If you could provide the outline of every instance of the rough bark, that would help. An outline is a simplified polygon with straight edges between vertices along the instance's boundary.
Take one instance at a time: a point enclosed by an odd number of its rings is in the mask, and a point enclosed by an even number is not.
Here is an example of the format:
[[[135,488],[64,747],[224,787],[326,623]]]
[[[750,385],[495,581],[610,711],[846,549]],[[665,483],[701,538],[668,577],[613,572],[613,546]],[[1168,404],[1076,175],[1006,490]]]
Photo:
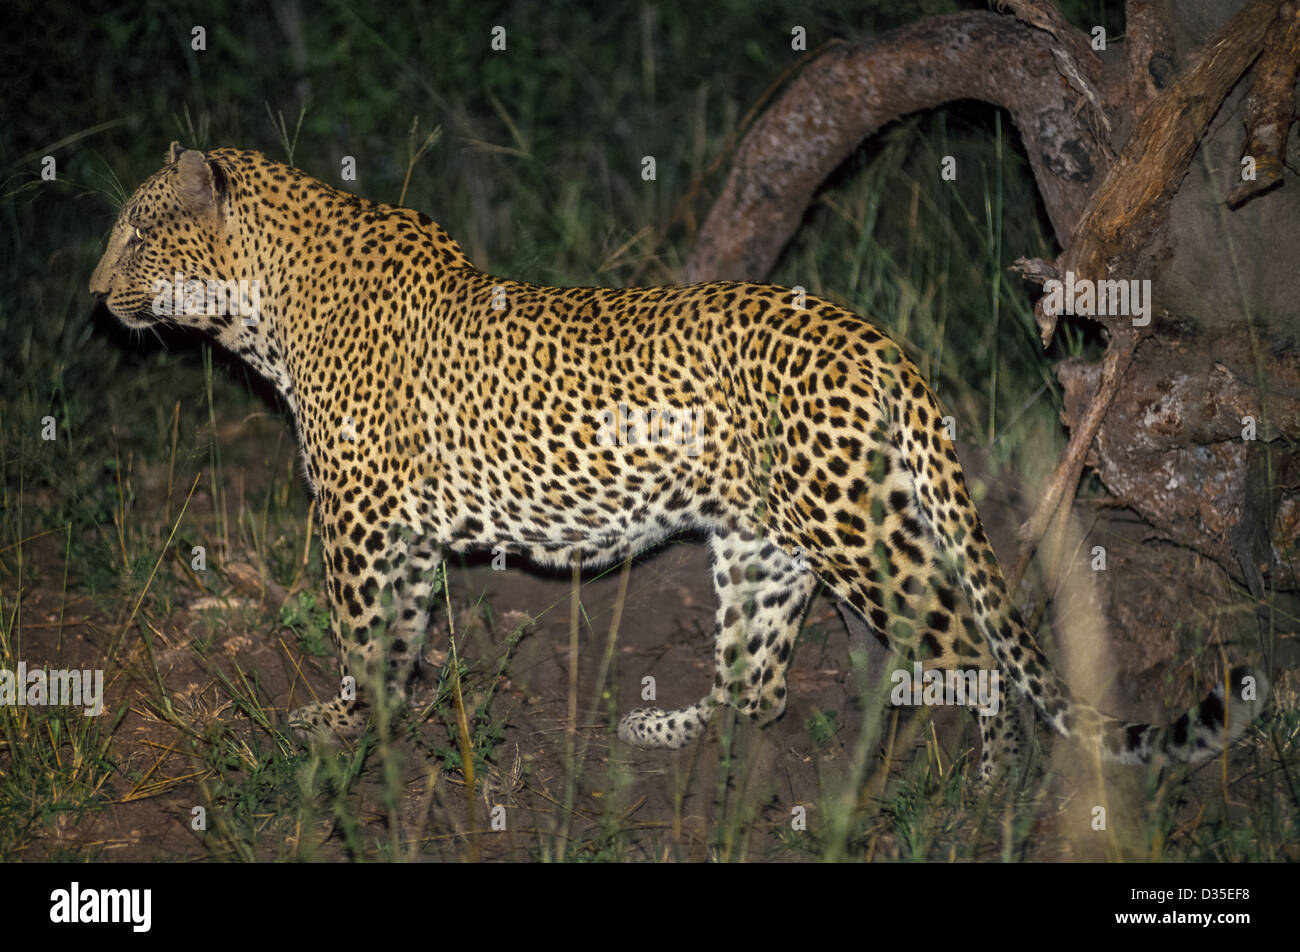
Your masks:
[[[1140,116],[1148,103],[1167,87],[1174,75],[1173,42],[1168,30],[1169,14],[1167,0],[1129,0],[1126,6],[1125,43],[1129,73],[1127,83],[1128,105],[1135,116]]]

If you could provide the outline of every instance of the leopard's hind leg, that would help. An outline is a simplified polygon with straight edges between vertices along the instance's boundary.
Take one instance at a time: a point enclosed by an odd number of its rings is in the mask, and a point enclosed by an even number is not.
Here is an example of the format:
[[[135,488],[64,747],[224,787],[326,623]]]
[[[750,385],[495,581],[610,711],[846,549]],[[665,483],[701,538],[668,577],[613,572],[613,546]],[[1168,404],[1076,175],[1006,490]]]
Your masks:
[[[981,733],[981,751],[978,769],[979,784],[986,787],[1005,781],[1017,788],[1032,776],[1031,767],[1036,735],[1034,729],[1036,719],[1032,704],[1016,689],[1008,683],[1002,683],[997,711],[991,714],[972,708]]]
[[[678,710],[640,709],[630,712],[619,725],[619,738],[638,747],[679,748],[700,735],[718,705],[730,703],[754,722],[764,724],[779,717],[787,703],[786,673],[804,611],[817,582],[815,574],[772,542],[745,530],[711,535],[713,581],[719,600],[715,633],[715,672],[712,692],[695,704]]]
[[[978,777],[987,783],[1000,774],[1019,773],[1032,742],[1032,719],[989,651],[952,564],[947,562],[924,511],[913,476],[895,445],[880,438],[846,469],[836,500],[845,528],[811,553],[810,562],[829,588],[861,617],[875,636],[901,654],[907,665],[919,661],[924,668],[975,674],[975,681],[991,687],[993,672],[998,672],[995,713],[981,712],[970,698],[963,699],[975,714],[982,741]],[[812,498],[807,508],[825,501]]]

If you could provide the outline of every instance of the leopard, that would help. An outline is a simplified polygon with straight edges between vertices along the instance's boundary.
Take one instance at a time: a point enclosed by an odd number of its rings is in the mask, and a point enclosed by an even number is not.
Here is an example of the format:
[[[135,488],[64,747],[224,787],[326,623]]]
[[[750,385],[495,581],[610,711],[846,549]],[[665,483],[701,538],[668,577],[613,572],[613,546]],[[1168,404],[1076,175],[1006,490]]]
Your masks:
[[[689,533],[706,536],[717,600],[711,689],[689,707],[632,709],[614,733],[630,747],[677,749],[700,738],[720,708],[762,727],[787,708],[787,673],[805,612],[820,586],[861,619],[876,638],[925,671],[997,671],[1008,700],[979,715],[981,781],[1024,758],[1036,720],[1113,763],[1200,762],[1240,738],[1262,711],[1270,689],[1262,670],[1235,667],[1198,703],[1166,726],[1125,722],[1075,698],[1023,620],[978,515],[940,404],[906,350],[868,318],[801,289],[734,281],[624,288],[542,286],[480,272],[446,230],[420,211],[366,199],[250,149],[185,149],[173,141],[163,163],[122,205],[88,287],[95,301],[131,330],[179,327],[206,335],[270,381],[294,422],[306,484],[314,494],[334,643],[343,677],[339,694],[291,712],[290,725],[307,739],[356,738],[382,699],[404,703],[421,666],[442,559],[483,549],[522,557],[544,568],[609,566]],[[245,288],[213,304],[212,287]]]

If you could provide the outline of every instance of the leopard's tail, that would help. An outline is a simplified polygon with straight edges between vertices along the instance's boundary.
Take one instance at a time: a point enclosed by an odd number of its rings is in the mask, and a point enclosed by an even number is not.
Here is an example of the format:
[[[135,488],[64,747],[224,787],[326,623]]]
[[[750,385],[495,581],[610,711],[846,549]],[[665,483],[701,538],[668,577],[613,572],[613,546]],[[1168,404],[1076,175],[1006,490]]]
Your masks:
[[[1262,712],[1270,691],[1269,681],[1262,671],[1239,665],[1199,703],[1168,726],[1126,723],[1104,717],[1100,730],[1095,733],[1104,759],[1125,764],[1144,764],[1162,758],[1174,761],[1194,763],[1213,757],[1242,736],[1250,725]]]
[[[964,482],[952,445],[944,433],[943,416],[934,396],[910,362],[903,360],[898,370],[902,392],[913,399],[890,402],[891,440],[914,480],[916,500],[941,551],[953,564],[965,564],[968,570],[957,573],[976,623],[1004,674],[1028,698],[1057,733],[1097,748],[1105,760],[1139,765],[1161,757],[1180,762],[1195,762],[1212,757],[1242,735],[1263,709],[1271,687],[1263,672],[1238,667],[1197,705],[1167,726],[1123,722],[1076,700],[1039,647],[1014,604]],[[941,465],[939,458],[946,458],[952,465]]]

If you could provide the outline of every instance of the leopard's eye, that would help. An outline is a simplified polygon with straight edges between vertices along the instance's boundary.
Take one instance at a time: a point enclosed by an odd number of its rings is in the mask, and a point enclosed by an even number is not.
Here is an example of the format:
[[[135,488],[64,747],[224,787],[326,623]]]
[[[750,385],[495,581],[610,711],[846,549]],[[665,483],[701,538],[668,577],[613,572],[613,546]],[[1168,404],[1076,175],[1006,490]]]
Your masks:
[[[135,226],[133,230],[133,236],[134,240],[139,241],[143,240],[144,236],[142,230],[139,226]]]

